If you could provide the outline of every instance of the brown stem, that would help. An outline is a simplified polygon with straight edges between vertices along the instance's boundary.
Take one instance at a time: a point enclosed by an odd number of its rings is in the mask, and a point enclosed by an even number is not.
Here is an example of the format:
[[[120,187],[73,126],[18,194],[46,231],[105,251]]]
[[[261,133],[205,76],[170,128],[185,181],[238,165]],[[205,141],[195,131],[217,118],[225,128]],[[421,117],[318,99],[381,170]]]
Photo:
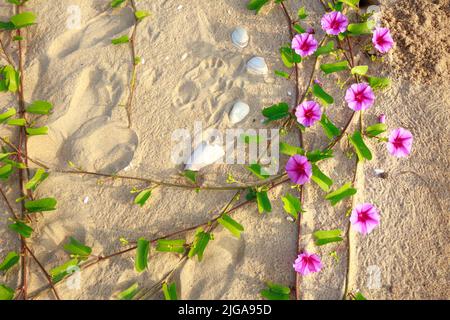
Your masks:
[[[137,68],[138,64],[136,60],[137,60],[136,49],[136,38],[139,21],[136,16],[135,18],[134,16],[135,22],[129,44],[131,53],[132,63],[133,67],[132,68],[131,79],[129,85],[129,95],[127,101],[126,107],[128,122],[128,128],[131,128],[132,124],[132,109],[133,103],[136,87],[136,82]],[[130,3],[133,13],[137,13],[137,8],[134,0],[131,0]]]
[[[170,238],[193,231],[201,227],[208,226],[215,223],[223,214],[221,214],[215,218],[206,222],[172,233],[152,239],[150,242],[154,244],[159,240],[169,239]],[[136,250],[137,246],[135,245],[131,247],[114,253],[109,255],[97,257],[94,261],[87,262],[81,266],[81,270],[85,270],[90,268],[100,263]],[[244,207],[250,204],[254,203],[254,201],[245,201],[229,210],[225,214],[231,214]],[[37,290],[37,291],[29,296],[31,298],[36,298],[51,287],[47,286]],[[273,184],[269,187],[269,191],[270,191],[290,181],[290,179],[286,179],[279,182]],[[68,274],[68,276],[62,280],[66,280],[72,276]],[[64,281],[61,281],[55,285],[58,285]]]
[[[31,256],[39,267],[46,278],[57,300],[60,300],[60,297],[54,285],[51,277],[42,264],[37,258],[28,246],[25,244],[26,251],[27,250],[30,254]]]

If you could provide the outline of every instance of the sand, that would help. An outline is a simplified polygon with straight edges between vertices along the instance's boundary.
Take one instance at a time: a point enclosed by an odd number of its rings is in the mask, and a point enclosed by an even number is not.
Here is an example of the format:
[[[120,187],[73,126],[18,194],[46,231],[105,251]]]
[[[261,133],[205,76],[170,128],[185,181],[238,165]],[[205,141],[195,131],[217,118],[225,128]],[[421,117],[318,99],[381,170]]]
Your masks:
[[[170,162],[172,131],[182,128],[193,130],[194,121],[201,121],[204,128],[229,129],[228,113],[235,100],[245,100],[251,107],[250,115],[240,125],[244,128],[263,128],[261,109],[281,100],[293,104],[292,83],[270,76],[266,79],[246,74],[244,64],[254,55],[265,57],[271,71],[282,68],[277,49],[289,41],[283,13],[277,8],[257,16],[245,9],[245,0],[214,1],[163,0],[139,1],[138,8],[152,11],[152,17],[139,26],[136,51],[145,60],[139,70],[136,97],[132,110],[132,126],[128,129],[125,108],[130,77],[130,54],[127,46],[111,46],[110,39],[132,32],[132,10],[107,11],[109,1],[63,0],[56,1],[30,1],[28,6],[39,15],[39,24],[29,29],[25,69],[26,101],[49,100],[56,106],[49,120],[50,135],[29,140],[29,155],[56,168],[67,168],[68,160],[88,170],[176,180],[181,168]],[[373,144],[374,158],[358,175],[360,191],[356,200],[375,203],[382,212],[382,225],[368,237],[351,235],[350,288],[361,291],[370,299],[448,299],[450,295],[448,268],[449,257],[448,230],[449,105],[448,48],[445,26],[448,22],[448,1],[382,1],[386,19],[397,42],[395,50],[386,57],[385,62],[374,67],[378,74],[393,76],[393,87],[377,96],[377,103],[365,120],[374,122],[378,114],[386,113],[389,126],[409,128],[415,136],[414,153],[409,159],[398,160],[388,155],[384,147]],[[37,192],[39,196],[55,196],[58,200],[58,210],[39,217],[31,245],[48,270],[69,259],[62,246],[71,235],[92,246],[95,254],[107,254],[120,250],[120,236],[133,241],[140,237],[153,238],[206,221],[220,210],[232,196],[234,192],[194,192],[172,189],[161,189],[155,192],[149,204],[141,209],[132,204],[131,188],[145,185],[53,173]],[[182,265],[174,276],[181,299],[259,299],[259,292],[267,280],[291,286],[296,282],[292,266],[297,250],[297,226],[286,219],[281,200],[275,200],[272,214],[260,216],[254,205],[238,211],[234,217],[246,228],[240,241],[221,228],[215,230],[215,239],[208,248],[202,263],[192,260]],[[302,279],[301,299],[338,299],[342,297],[347,261],[345,243],[316,248],[311,233],[318,229],[347,228],[346,205],[331,208],[323,199],[324,193],[312,184],[307,190],[302,230],[303,246],[322,255],[324,266],[322,273]],[[166,254],[151,253],[148,271],[139,275],[134,271],[133,254],[124,255],[82,272],[77,281],[59,286],[59,292],[64,299],[109,299],[135,282],[148,289],[177,264],[178,257]],[[201,171],[201,179],[209,183],[223,185],[229,173],[243,181],[256,181],[240,166],[214,165]],[[335,159],[325,162],[322,169],[340,185],[351,180],[354,162],[338,151]],[[329,114],[336,124],[343,125],[350,114],[343,102],[342,91],[332,91],[332,83],[321,78],[337,100]],[[17,239],[6,229],[7,215],[0,222],[0,257],[17,248]],[[242,50],[231,46],[230,33],[237,25],[246,28],[252,37],[249,46]],[[309,148],[321,148],[328,142],[318,128],[308,133],[307,144]],[[78,30],[66,26],[71,4],[81,8],[81,24]],[[308,1],[306,5],[315,28],[323,11],[318,2]],[[38,290],[46,281],[33,264],[30,291]],[[307,63],[300,68],[301,88],[305,88],[311,65]],[[10,272],[0,280],[13,287],[17,284],[16,272]],[[14,98],[2,94],[2,107],[15,104]],[[388,179],[380,179],[373,174],[378,167],[388,173]],[[290,189],[286,186],[273,192],[272,197],[278,199]],[[433,39],[427,33],[442,40],[430,50],[425,48]],[[10,15],[9,7],[0,5],[0,19]],[[287,1],[292,13],[300,6],[299,1]],[[424,30],[419,40],[414,42],[414,30]],[[339,262],[329,255],[337,251]],[[411,19],[407,29],[403,28],[406,19]],[[50,293],[39,298],[53,298]],[[9,189],[8,197],[16,197]]]

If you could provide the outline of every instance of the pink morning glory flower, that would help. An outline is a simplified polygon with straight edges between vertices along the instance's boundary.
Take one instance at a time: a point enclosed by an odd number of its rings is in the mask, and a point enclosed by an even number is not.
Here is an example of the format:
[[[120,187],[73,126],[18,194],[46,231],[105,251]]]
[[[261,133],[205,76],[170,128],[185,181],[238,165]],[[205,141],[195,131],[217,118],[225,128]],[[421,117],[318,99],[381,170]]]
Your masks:
[[[374,32],[373,35],[372,42],[376,50],[377,50],[381,53],[387,53],[393,46],[394,42],[389,30],[389,29],[385,28],[377,27]]]
[[[288,175],[292,182],[299,185],[303,185],[309,182],[312,176],[312,165],[305,156],[297,155],[293,155],[288,161],[286,166],[286,170]]]
[[[311,254],[307,252],[304,252],[297,256],[299,257],[295,260],[295,262],[293,266],[296,272],[301,274],[301,275],[305,276],[311,273],[315,273],[320,271],[323,267],[321,260],[319,256],[315,254]]]
[[[381,114],[378,118],[379,123],[383,124],[386,123],[386,116],[385,114]]]
[[[375,100],[375,96],[371,87],[366,83],[361,83],[357,84],[354,84],[347,90],[345,98],[350,108],[355,111],[366,110],[373,106]]]
[[[294,49],[297,54],[304,58],[312,54],[316,51],[318,47],[318,43],[317,41],[312,34],[306,33],[302,33],[304,34],[297,34],[292,41],[292,49]]]
[[[356,231],[364,235],[371,233],[380,223],[380,216],[375,206],[366,202],[365,204],[361,204],[356,206],[351,215],[350,220],[351,224],[352,224]]]
[[[388,150],[391,155],[401,158],[403,157],[407,157],[411,152],[413,140],[413,136],[411,132],[403,128],[399,128],[392,131],[389,137],[387,145]]]
[[[313,101],[306,101],[304,102],[298,106],[295,114],[297,118],[298,122],[306,127],[309,127],[321,119],[322,115],[322,111],[319,104],[317,102]]]
[[[321,22],[322,27],[325,32],[330,35],[337,35],[341,33],[346,31],[348,26],[348,20],[346,16],[340,12],[336,11],[335,11],[328,13],[323,16]]]

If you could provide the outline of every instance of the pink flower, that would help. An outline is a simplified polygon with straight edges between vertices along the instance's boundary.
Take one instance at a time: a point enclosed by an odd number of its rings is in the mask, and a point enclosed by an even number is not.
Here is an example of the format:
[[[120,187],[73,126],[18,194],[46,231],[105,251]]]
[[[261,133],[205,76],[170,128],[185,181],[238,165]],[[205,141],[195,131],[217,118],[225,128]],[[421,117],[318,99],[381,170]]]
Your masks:
[[[346,31],[348,26],[348,21],[347,17],[340,12],[336,11],[334,11],[324,15],[321,21],[321,24],[323,29],[327,34],[332,35],[337,35],[341,33]]]
[[[375,206],[366,202],[365,204],[361,204],[356,206],[351,215],[350,220],[351,223],[356,230],[358,232],[364,235],[371,233],[380,223],[380,216]]]
[[[310,181],[312,174],[312,165],[305,156],[295,155],[289,159],[286,166],[286,170],[289,177],[291,181],[299,185],[303,185]]]
[[[316,51],[318,47],[318,43],[315,39],[313,35],[308,33],[305,33],[301,34],[297,34],[292,41],[292,49],[294,49],[297,54],[304,58],[312,54]]]
[[[371,87],[366,83],[361,83],[357,84],[354,84],[347,90],[345,98],[350,108],[355,111],[366,110],[373,106],[375,100],[375,96]]]
[[[293,266],[296,272],[301,274],[301,275],[305,276],[311,273],[315,273],[320,271],[323,267],[321,260],[319,256],[315,254],[311,254],[306,252],[302,252],[304,253],[299,254]]]
[[[387,145],[388,150],[391,155],[401,158],[403,157],[407,157],[411,152],[413,140],[413,136],[411,132],[403,128],[399,128],[392,131],[389,137]]]
[[[381,114],[378,118],[379,123],[383,124],[386,123],[386,118],[385,114]]]
[[[375,48],[381,53],[387,53],[393,46],[394,42],[390,33],[389,29],[385,28],[377,27],[374,32],[373,35],[372,42]]]
[[[298,122],[306,127],[309,127],[321,119],[322,115],[322,111],[319,104],[317,102],[313,101],[305,101],[300,105],[298,106],[295,114],[297,118]]]

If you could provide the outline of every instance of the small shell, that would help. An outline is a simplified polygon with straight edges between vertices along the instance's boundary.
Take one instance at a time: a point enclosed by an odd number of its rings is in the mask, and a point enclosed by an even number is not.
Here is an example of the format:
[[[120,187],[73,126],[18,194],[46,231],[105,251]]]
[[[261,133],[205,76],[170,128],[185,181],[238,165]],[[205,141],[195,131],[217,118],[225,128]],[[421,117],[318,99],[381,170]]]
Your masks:
[[[247,64],[247,71],[252,74],[261,75],[267,75],[269,71],[266,63],[263,57],[254,57],[248,61]]]
[[[245,119],[245,117],[249,114],[250,110],[250,106],[245,103],[241,101],[237,101],[234,105],[230,113],[230,121],[232,124],[236,124],[240,122]]]
[[[248,45],[249,41],[249,36],[246,30],[240,27],[237,27],[233,32],[231,36],[232,41],[234,46],[235,46],[238,48],[244,48]]]
[[[185,170],[195,171],[199,171],[203,168],[214,163],[222,158],[225,154],[224,148],[222,146],[215,144],[210,144],[204,141],[200,146],[196,148],[188,160],[186,164]]]
[[[88,196],[84,198],[83,203],[86,204],[89,202],[89,197]]]

